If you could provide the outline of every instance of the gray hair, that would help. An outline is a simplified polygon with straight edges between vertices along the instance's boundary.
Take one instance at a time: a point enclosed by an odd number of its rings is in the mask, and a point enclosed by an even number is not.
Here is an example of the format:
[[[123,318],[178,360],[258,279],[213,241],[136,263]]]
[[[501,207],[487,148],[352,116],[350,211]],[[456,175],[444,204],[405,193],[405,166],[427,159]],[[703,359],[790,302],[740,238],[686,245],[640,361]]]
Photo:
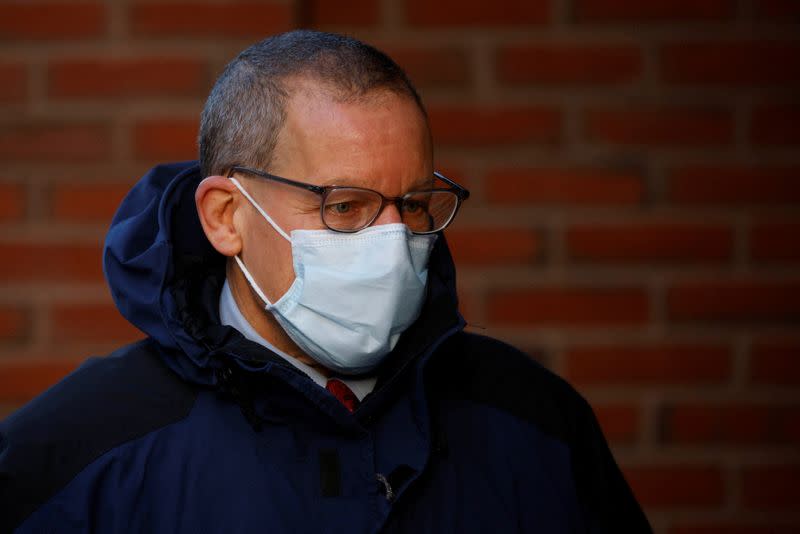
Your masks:
[[[291,93],[289,78],[305,78],[317,82],[337,100],[349,101],[364,97],[373,90],[382,89],[412,98],[425,116],[425,110],[419,95],[403,70],[384,53],[371,46],[352,38],[334,34],[307,30],[296,30],[265,39],[247,48],[228,64],[216,82],[206,102],[201,118],[199,144],[201,170],[204,176],[220,174],[235,164],[267,169],[271,161],[278,136],[286,117],[286,106]]]

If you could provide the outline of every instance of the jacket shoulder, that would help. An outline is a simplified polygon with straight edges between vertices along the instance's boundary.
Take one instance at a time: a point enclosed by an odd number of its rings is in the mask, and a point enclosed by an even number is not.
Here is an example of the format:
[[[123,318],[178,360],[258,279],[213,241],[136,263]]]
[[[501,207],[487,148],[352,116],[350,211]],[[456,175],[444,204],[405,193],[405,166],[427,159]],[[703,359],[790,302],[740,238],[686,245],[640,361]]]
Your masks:
[[[453,337],[443,349],[450,354],[440,359],[435,374],[439,374],[435,389],[442,395],[455,396],[495,407],[533,424],[542,432],[564,443],[570,450],[571,473],[580,505],[593,532],[652,532],[648,522],[617,465],[590,405],[570,384],[532,359],[524,353],[500,341],[483,336],[463,333]]]
[[[575,421],[592,415],[591,408],[585,399],[566,381],[518,349],[499,340],[476,334],[463,332],[450,339],[442,349],[448,357],[438,359],[433,370],[435,385],[439,395],[462,397],[479,403],[488,405],[529,421],[539,427],[543,432],[563,441],[571,441]]]
[[[105,357],[89,359],[74,372],[0,423],[0,532],[9,531],[64,486],[85,467],[106,452],[120,445],[184,418],[190,412],[196,393],[163,363],[152,341],[146,340],[122,348]]]

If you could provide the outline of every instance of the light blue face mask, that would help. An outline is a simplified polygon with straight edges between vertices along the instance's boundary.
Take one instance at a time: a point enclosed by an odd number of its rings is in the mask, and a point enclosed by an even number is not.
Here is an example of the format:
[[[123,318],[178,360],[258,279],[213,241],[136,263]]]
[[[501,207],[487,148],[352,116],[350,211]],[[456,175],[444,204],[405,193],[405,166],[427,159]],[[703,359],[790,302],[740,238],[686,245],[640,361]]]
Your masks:
[[[291,243],[295,280],[286,293],[273,304],[262,291],[239,257],[234,257],[250,285],[289,336],[305,353],[330,370],[344,374],[360,374],[372,371],[395,346],[401,334],[417,319],[426,295],[427,265],[437,235],[415,235],[403,224],[389,224],[370,227],[355,233],[340,233],[329,230],[294,230],[288,236],[244,189],[234,177],[232,182],[277,232]]]

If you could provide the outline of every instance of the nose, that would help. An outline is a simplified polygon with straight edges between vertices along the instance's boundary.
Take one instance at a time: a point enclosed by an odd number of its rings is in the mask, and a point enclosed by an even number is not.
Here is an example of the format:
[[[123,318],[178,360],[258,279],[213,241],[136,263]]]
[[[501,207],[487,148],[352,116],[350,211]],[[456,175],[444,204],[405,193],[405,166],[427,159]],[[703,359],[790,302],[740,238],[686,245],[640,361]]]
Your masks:
[[[402,223],[402,219],[396,202],[390,200],[384,202],[380,213],[373,223],[374,226],[386,224]]]

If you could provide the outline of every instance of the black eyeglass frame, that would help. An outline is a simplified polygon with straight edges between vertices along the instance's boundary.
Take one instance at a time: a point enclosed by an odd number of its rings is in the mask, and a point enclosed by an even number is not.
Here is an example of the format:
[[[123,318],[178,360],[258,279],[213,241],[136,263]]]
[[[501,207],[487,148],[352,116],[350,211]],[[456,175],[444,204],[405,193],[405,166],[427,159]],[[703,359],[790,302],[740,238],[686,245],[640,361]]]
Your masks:
[[[288,185],[308,190],[321,196],[320,211],[321,220],[330,230],[342,233],[354,233],[370,226],[380,214],[386,202],[393,202],[400,212],[404,200],[411,195],[422,193],[445,192],[455,193],[457,200],[456,206],[448,220],[437,230],[424,232],[412,231],[412,233],[419,235],[438,233],[451,224],[459,210],[462,202],[470,197],[470,191],[435,170],[433,175],[452,187],[446,188],[438,188],[421,191],[411,191],[400,197],[387,197],[377,191],[363,187],[339,185],[321,186],[289,179],[251,168],[236,165],[231,167],[228,173],[230,179],[237,172],[256,176]],[[324,214],[325,200],[330,193],[338,189],[353,189],[367,191],[379,195],[383,200],[382,206],[370,220],[360,228],[352,230],[344,230],[332,228],[327,224]]]

